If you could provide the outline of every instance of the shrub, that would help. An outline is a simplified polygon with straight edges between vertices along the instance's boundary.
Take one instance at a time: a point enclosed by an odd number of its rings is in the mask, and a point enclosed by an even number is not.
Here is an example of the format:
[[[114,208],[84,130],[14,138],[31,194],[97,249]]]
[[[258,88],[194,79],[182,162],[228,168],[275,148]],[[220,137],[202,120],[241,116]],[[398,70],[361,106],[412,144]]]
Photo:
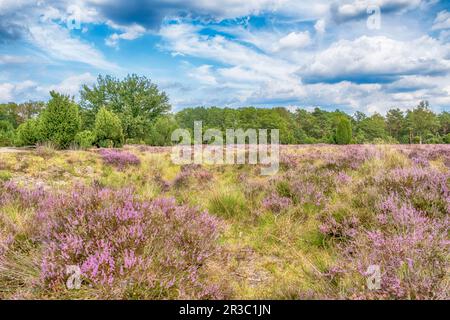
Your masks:
[[[336,143],[342,145],[348,144],[351,142],[352,136],[352,130],[350,121],[346,118],[342,117],[344,118],[341,118],[337,126],[336,133]]]
[[[76,265],[81,269],[83,284],[88,285],[101,292],[101,297],[128,298],[196,298],[221,298],[220,293],[214,285],[205,282],[202,267],[209,258],[217,253],[217,240],[219,233],[219,221],[207,213],[185,206],[177,206],[174,199],[158,199],[151,202],[139,201],[130,189],[115,191],[109,189],[78,187],[69,195],[53,195],[40,202],[37,216],[43,227],[41,237],[44,244],[41,274],[42,285],[52,290],[58,290],[63,286],[66,278],[66,266]]]
[[[340,223],[336,221],[332,228],[329,226],[321,231],[328,233],[335,228],[340,229],[340,234],[351,234],[350,241],[347,245],[341,247],[344,258],[341,264],[334,268],[347,275],[354,281],[358,279],[365,282],[367,268],[372,265],[380,265],[381,273],[381,289],[372,291],[358,288],[365,288],[359,284],[352,285],[350,290],[354,297],[368,298],[425,299],[448,299],[448,291],[446,286],[448,247],[447,233],[449,220],[441,222],[437,219],[431,218],[408,203],[392,194],[380,202],[377,210],[376,221],[369,230],[364,227],[352,224],[347,226],[348,220],[344,220]]]
[[[123,131],[121,121],[119,117],[113,113],[109,111],[104,107],[102,107],[97,114],[95,119],[94,134],[96,138],[96,144],[101,147],[122,147],[124,140]]]
[[[86,149],[92,147],[96,139],[96,138],[93,132],[89,130],[85,130],[80,132],[75,136],[74,142],[80,147],[84,149]]]
[[[60,148],[67,148],[73,142],[75,137],[81,126],[81,118],[79,114],[78,105],[68,96],[57,93],[53,91],[50,92],[51,98],[41,115],[42,134],[44,139],[52,142]]]
[[[414,167],[410,168],[394,169],[387,172],[382,172],[374,177],[372,183],[376,185],[382,194],[387,195],[394,193],[406,201],[410,201],[416,209],[420,210],[434,216],[444,216],[450,212],[450,191],[449,187],[450,175],[447,173],[442,173],[434,169],[419,167]]]
[[[38,119],[30,119],[20,125],[17,129],[17,145],[22,146],[27,146],[34,145],[39,142],[42,138],[41,131],[41,127],[40,123]]]
[[[145,141],[147,145],[160,146],[168,146],[172,145],[171,137],[172,133],[177,127],[177,123],[172,117],[166,116],[160,116],[156,121],[151,127],[148,136]]]
[[[449,144],[450,144],[450,133],[447,133],[443,138],[444,143]]]
[[[100,151],[103,161],[107,164],[113,165],[121,170],[128,166],[133,165],[135,166],[140,164],[140,162],[139,158],[135,155],[131,153],[123,151],[120,151],[112,149],[104,149]]]
[[[213,179],[212,173],[204,169],[198,165],[185,165],[181,167],[181,171],[177,175],[172,182],[172,185],[176,188],[188,186],[192,179],[196,180],[200,183],[205,183]]]
[[[13,125],[8,121],[4,120],[0,120],[0,146],[10,146],[14,144],[15,137]]]
[[[274,213],[280,213],[288,208],[292,205],[292,201],[290,198],[282,197],[274,193],[275,194],[272,194],[268,197],[263,200],[262,205],[265,209],[270,211]]]

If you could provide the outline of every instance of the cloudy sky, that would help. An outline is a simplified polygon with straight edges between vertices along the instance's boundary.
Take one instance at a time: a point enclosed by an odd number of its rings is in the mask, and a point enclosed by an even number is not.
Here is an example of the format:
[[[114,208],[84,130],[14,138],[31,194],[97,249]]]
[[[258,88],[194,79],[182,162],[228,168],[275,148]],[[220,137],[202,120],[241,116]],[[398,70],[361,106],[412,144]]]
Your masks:
[[[358,110],[368,113],[384,112],[391,107],[410,108],[426,98],[436,112],[450,110],[450,0],[358,0],[338,1],[316,0],[80,0],[47,1],[43,0],[0,0],[0,102],[48,99],[48,90],[56,90],[76,96],[81,84],[94,82],[98,74],[110,74],[120,77],[135,73],[149,77],[169,94],[174,111],[190,106],[211,105],[236,107],[251,105],[261,107],[281,106],[311,108],[318,106],[331,110],[338,108],[351,113]]]

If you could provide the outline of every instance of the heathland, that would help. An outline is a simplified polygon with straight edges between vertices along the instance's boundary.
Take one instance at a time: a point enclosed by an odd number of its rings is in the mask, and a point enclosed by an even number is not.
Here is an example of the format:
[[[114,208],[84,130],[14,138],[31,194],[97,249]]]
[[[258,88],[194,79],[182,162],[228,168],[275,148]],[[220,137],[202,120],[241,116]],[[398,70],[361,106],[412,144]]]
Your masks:
[[[165,299],[270,298],[278,299],[333,298],[361,299],[449,299],[448,266],[448,216],[450,212],[450,145],[337,145],[285,146],[281,148],[279,172],[272,176],[260,176],[261,165],[174,165],[170,159],[170,148],[129,145],[118,149],[56,150],[44,144],[35,148],[0,153],[0,298],[51,299],[83,298]],[[80,288],[75,290],[66,284],[74,267],[80,268]],[[380,271],[380,288],[374,288],[366,285],[375,265]]]

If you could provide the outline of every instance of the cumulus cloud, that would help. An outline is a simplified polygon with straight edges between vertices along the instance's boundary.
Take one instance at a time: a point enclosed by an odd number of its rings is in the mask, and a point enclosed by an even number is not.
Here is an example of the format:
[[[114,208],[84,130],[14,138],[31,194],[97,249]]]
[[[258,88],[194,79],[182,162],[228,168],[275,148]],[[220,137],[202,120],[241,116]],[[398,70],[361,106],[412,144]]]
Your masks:
[[[9,102],[20,100],[27,100],[23,98],[28,96],[31,91],[37,88],[37,84],[31,80],[27,80],[22,82],[16,83],[0,83],[0,103],[4,103]]]
[[[381,112],[391,106],[412,106],[422,99],[428,99],[433,103],[450,106],[450,79],[449,16],[448,10],[437,12],[429,9],[436,0],[349,0],[337,1],[323,0],[309,1],[287,0],[73,0],[51,1],[47,0],[2,0],[0,4],[0,45],[7,47],[16,40],[16,48],[32,48],[28,51],[16,52],[6,49],[0,55],[0,66],[8,66],[1,73],[0,99],[6,100],[48,96],[48,90],[53,89],[69,94],[77,94],[81,83],[93,81],[97,71],[119,75],[129,71],[141,73],[158,69],[158,56],[166,54],[174,63],[161,71],[175,107],[198,105],[291,105],[337,107]],[[53,84],[41,84],[42,70],[52,72],[50,68],[33,64],[40,74],[30,82],[15,82],[12,77],[13,72],[22,70],[23,79],[30,71],[21,66],[31,66],[29,54],[43,54],[51,62],[46,64],[61,68],[57,74],[72,75],[64,80],[55,80]],[[137,49],[142,53],[158,48],[162,50],[153,56],[156,66],[148,65],[136,67],[137,62],[119,56],[112,50],[124,41],[132,41],[148,35],[148,47]],[[367,16],[367,8],[371,5],[380,6],[383,17],[383,30],[364,35],[367,30],[354,30]],[[67,27],[72,22],[81,24],[82,32]],[[437,34],[431,30],[439,31],[439,39],[432,38]],[[415,19],[415,14],[420,14],[424,19]],[[132,55],[136,52],[128,52],[123,56]],[[103,31],[93,35],[98,28]],[[110,62],[107,56],[117,60]]]
[[[303,48],[307,46],[311,43],[310,33],[307,31],[304,32],[292,32],[287,35],[279,40],[278,43],[277,50],[283,50],[285,49],[290,50],[294,49],[299,49]]]
[[[450,70],[450,46],[428,36],[424,36],[412,41],[399,41],[382,36],[369,37],[364,36],[353,40],[340,40],[333,44],[327,49],[316,54],[310,63],[302,67],[299,71],[308,81],[337,81],[345,79],[351,79],[355,81],[367,81],[371,78],[377,80],[399,76],[417,73],[422,74],[434,74],[445,73]]]
[[[114,33],[105,40],[105,43],[109,46],[113,47],[117,47],[119,40],[134,40],[140,37],[144,34],[145,34],[146,30],[145,28],[137,24],[134,24],[130,26],[121,26],[113,25],[114,28],[117,29],[123,30],[123,32],[119,34],[118,33]]]

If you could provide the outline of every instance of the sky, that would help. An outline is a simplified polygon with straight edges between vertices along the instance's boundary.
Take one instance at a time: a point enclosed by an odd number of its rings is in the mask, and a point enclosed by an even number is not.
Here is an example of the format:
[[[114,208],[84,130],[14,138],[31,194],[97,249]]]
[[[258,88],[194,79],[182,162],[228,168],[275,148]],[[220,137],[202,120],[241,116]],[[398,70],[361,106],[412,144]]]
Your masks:
[[[97,76],[109,74],[121,78],[132,73],[148,77],[168,94],[174,112],[187,107],[203,106],[240,107],[244,106],[267,107],[283,106],[293,110],[299,107],[309,110],[318,107],[328,110],[340,109],[347,112],[384,113],[391,107],[410,108],[427,99],[435,112],[450,111],[450,0],[350,0],[346,1],[248,0],[0,0],[0,103],[14,101],[47,100],[51,89],[78,97],[81,84],[94,84]]]

